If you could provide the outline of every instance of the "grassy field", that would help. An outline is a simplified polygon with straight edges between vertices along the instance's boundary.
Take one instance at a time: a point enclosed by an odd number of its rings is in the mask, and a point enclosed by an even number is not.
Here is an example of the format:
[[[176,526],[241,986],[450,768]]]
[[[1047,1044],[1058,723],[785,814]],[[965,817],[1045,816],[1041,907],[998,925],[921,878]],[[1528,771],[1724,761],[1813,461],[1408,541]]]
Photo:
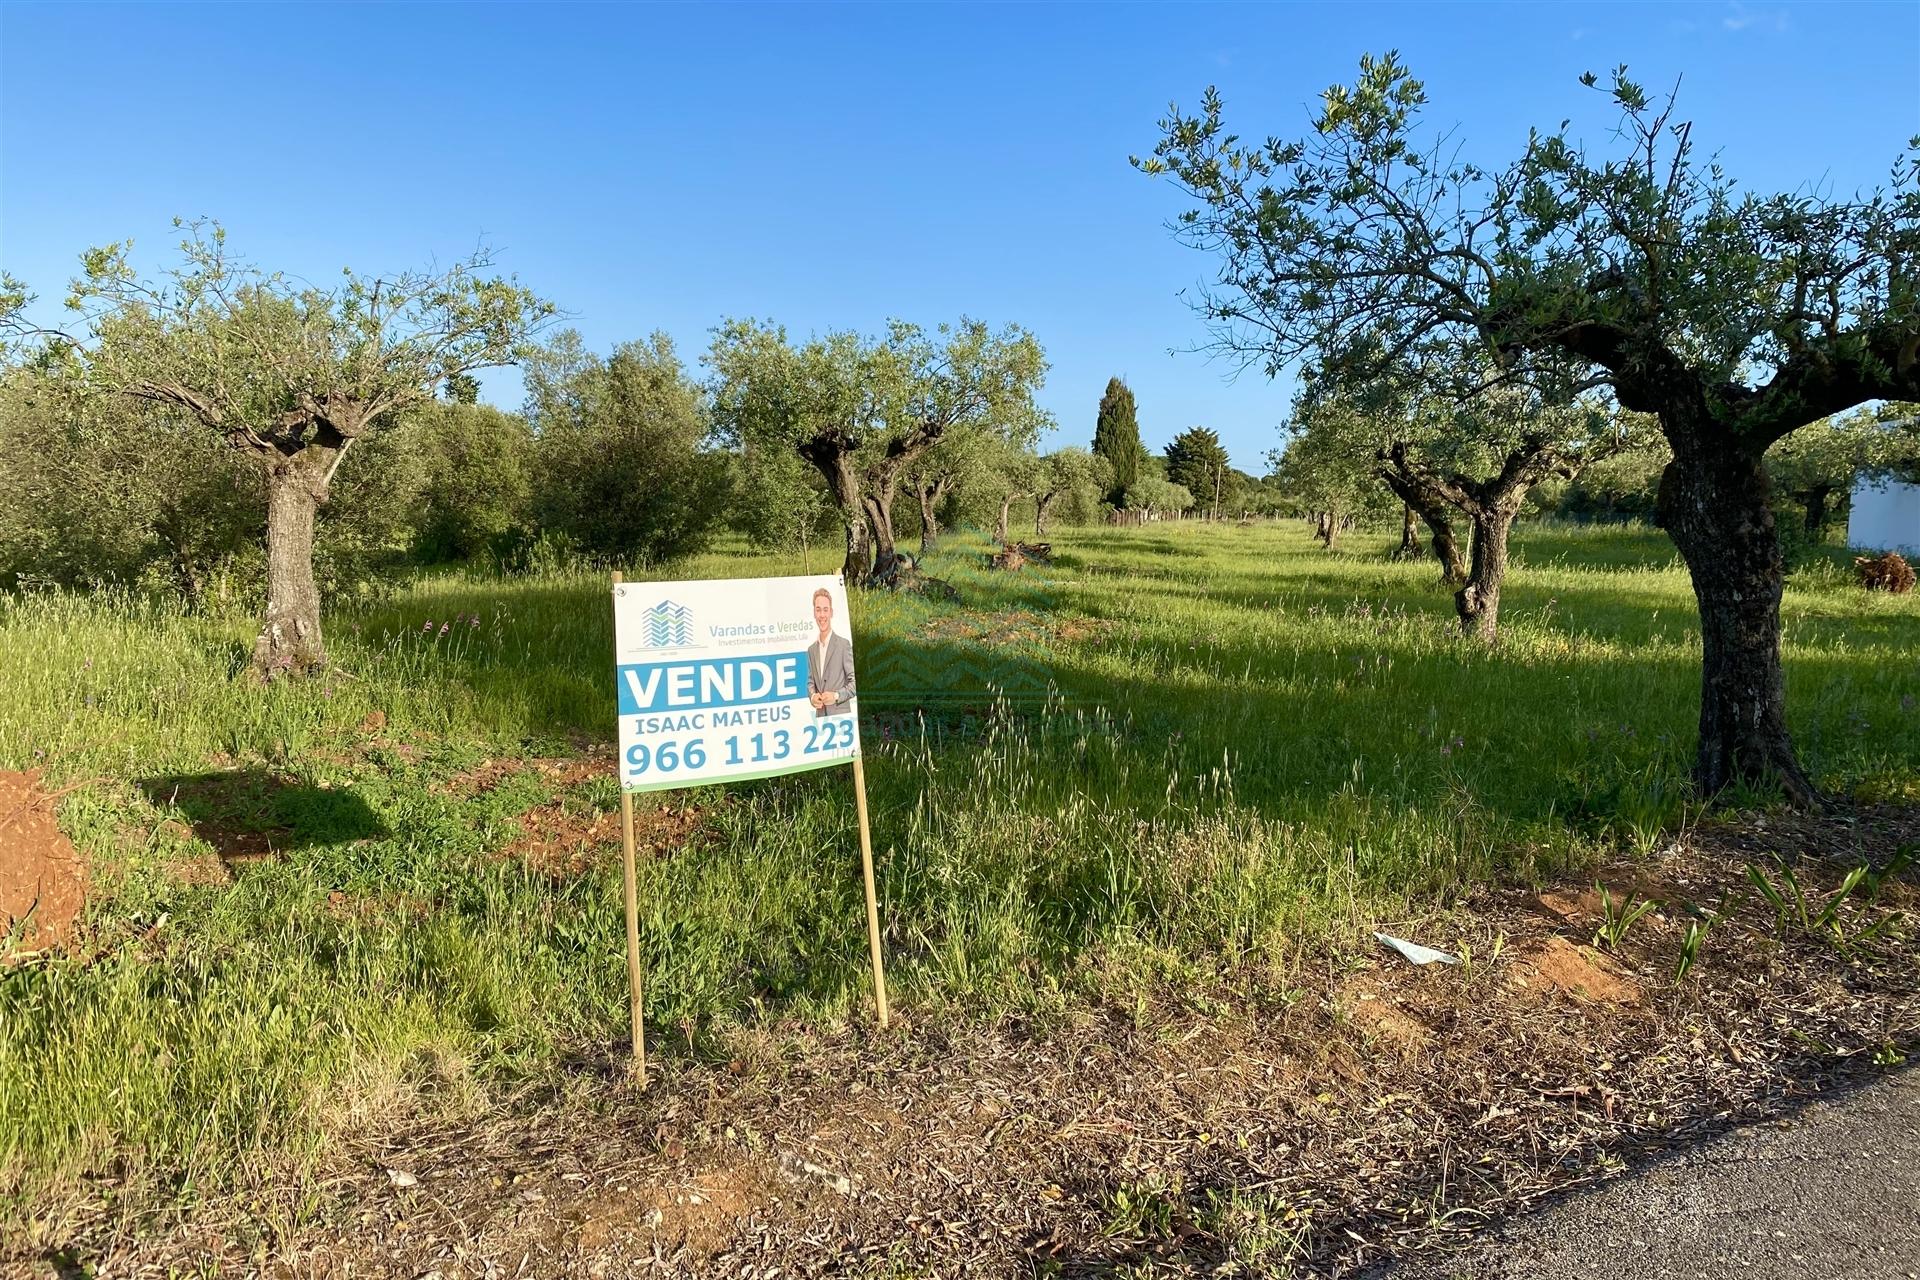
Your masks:
[[[1061,531],[1056,565],[1015,575],[985,573],[979,543],[958,537],[926,567],[958,588],[958,601],[868,596],[854,601],[866,746],[894,999],[910,1020],[1051,1014],[1095,1002],[1125,1006],[1192,974],[1277,985],[1300,948],[1378,920],[1434,913],[1486,882],[1533,882],[1651,846],[1661,829],[1697,817],[1685,788],[1697,702],[1697,630],[1688,583],[1658,531],[1522,530],[1497,649],[1462,644],[1430,564],[1390,564],[1376,535],[1329,556],[1295,524]],[[242,680],[248,620],[189,617],[131,599],[0,598],[0,768],[44,768],[46,787],[68,787],[61,823],[94,864],[93,901],[73,957],[0,969],[0,1221],[87,1174],[185,1197],[318,1155],[331,1135],[424,1112],[472,1113],[614,1060],[626,1023],[619,860],[606,850],[577,876],[502,855],[534,810],[583,827],[618,803],[611,773],[498,772],[480,787],[473,771],[500,757],[580,758],[611,737],[610,610],[602,578],[445,575],[329,618],[338,675],[263,692]],[[741,1024],[788,1032],[862,1016],[865,946],[848,776],[834,770],[689,794],[691,837],[641,868],[650,1014],[664,1053],[703,1053]],[[1875,797],[1920,799],[1920,604],[1862,592],[1824,563],[1790,581],[1785,608],[1791,726],[1818,783]],[[729,552],[675,566],[676,578],[800,572],[799,561]],[[271,840],[279,855],[246,862],[237,877],[206,874],[212,835]]]

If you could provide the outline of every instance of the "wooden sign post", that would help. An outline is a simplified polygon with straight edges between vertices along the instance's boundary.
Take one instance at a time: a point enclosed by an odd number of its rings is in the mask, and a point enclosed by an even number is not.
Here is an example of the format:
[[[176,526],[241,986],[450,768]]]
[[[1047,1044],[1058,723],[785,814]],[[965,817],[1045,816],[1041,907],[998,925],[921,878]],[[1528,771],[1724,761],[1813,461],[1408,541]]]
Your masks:
[[[860,751],[851,637],[845,629],[846,589],[839,575],[737,580],[627,583],[617,571],[612,576],[620,781],[633,1070],[642,1088],[646,1082],[633,793],[779,775],[847,763],[852,765],[877,1023],[885,1029],[889,1016],[866,789]]]
[[[853,775],[862,863],[871,960],[873,970],[876,1018],[880,1028],[885,1029],[890,1022],[877,908],[876,883],[869,828],[867,799],[862,761],[857,754],[853,760]]]
[[[644,1089],[647,1083],[643,1007],[643,974],[639,948],[636,856],[634,832],[633,793],[622,786],[620,795],[621,805],[627,958],[630,992],[630,1021],[633,1072],[637,1086]],[[614,570],[611,581],[618,587],[623,581],[623,573]]]

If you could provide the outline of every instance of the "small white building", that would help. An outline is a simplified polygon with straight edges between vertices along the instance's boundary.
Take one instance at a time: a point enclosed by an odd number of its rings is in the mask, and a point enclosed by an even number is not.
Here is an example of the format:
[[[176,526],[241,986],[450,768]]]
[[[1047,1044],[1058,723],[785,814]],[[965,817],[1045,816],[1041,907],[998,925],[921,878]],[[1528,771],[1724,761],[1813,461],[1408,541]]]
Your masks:
[[[1906,483],[1885,474],[1861,476],[1851,496],[1848,532],[1848,546],[1871,551],[1896,551],[1909,556],[1920,555],[1920,484]]]

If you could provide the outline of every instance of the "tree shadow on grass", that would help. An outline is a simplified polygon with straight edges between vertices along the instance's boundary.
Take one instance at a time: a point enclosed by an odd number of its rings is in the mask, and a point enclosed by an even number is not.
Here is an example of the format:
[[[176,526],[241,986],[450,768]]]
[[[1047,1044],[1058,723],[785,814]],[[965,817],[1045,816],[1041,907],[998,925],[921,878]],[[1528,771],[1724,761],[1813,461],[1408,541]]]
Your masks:
[[[137,784],[155,807],[176,811],[197,837],[212,846],[221,859],[230,865],[244,865],[303,848],[388,836],[389,832],[364,799],[349,789],[331,789],[298,782],[259,767],[240,770],[157,776]]]

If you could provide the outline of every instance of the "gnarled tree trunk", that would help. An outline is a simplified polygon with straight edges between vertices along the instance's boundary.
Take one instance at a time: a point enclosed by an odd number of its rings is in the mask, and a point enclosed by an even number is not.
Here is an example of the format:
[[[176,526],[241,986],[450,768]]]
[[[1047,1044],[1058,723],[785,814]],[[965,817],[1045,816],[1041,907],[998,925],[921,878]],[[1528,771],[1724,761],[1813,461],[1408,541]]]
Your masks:
[[[1804,528],[1807,533],[1817,538],[1823,534],[1830,518],[1829,503],[1832,493],[1832,487],[1822,485],[1806,490],[1800,495],[1805,503],[1805,513]]]
[[[921,524],[920,548],[923,555],[932,551],[940,533],[938,518],[938,506],[952,486],[950,478],[915,484],[913,491],[918,502]]]
[[[862,505],[873,542],[873,558],[870,580],[891,579],[899,562],[892,513],[893,502],[897,492],[895,475],[887,474],[869,486],[862,496]]]
[[[1035,534],[1036,539],[1044,539],[1047,535],[1047,524],[1052,507],[1060,496],[1058,491],[1037,494],[1036,501]]]
[[[853,444],[843,433],[830,431],[801,443],[797,450],[801,458],[813,465],[821,474],[834,498],[845,527],[846,551],[842,573],[848,583],[857,583],[866,580],[872,561],[868,520],[863,508],[859,476],[853,464]]]
[[[1694,780],[1702,797],[1711,797],[1735,782],[1778,785],[1795,804],[1813,804],[1818,794],[1798,762],[1784,720],[1784,676],[1779,646],[1783,569],[1761,450],[1700,449],[1663,414],[1675,456],[1664,472],[1657,502],[1663,523],[1688,567],[1700,614],[1702,633],[1702,702]]]
[[[1497,638],[1501,591],[1507,566],[1509,533],[1519,505],[1516,498],[1511,506],[1503,504],[1482,507],[1472,513],[1472,546],[1468,571],[1455,597],[1456,609],[1464,632],[1487,644]]]
[[[1400,541],[1393,554],[1394,560],[1409,560],[1419,558],[1422,554],[1417,535],[1417,521],[1411,506],[1403,503],[1403,519]]]
[[[1468,575],[1468,566],[1451,524],[1449,503],[1437,493],[1390,468],[1381,470],[1380,475],[1394,493],[1421,518],[1431,532],[1430,544],[1434,555],[1442,568],[1444,582],[1455,585],[1465,582]]]
[[[253,668],[263,680],[306,673],[325,663],[319,595],[313,572],[314,531],[319,506],[324,502],[333,464],[342,450],[321,450],[316,446],[270,464],[267,480],[267,601],[252,657]]]

